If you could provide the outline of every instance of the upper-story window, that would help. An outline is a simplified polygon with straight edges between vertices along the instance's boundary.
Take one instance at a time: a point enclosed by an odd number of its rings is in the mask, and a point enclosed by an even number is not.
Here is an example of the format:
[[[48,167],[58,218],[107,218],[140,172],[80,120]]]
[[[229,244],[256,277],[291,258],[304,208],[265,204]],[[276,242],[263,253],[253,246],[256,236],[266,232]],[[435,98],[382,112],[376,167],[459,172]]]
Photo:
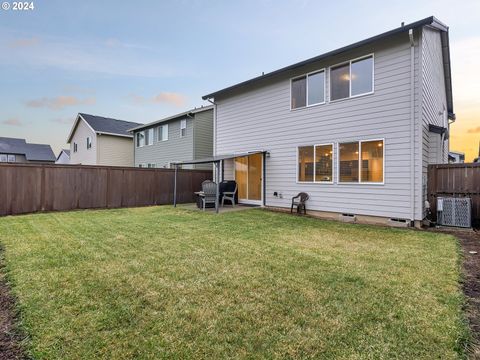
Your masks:
[[[325,70],[320,70],[292,79],[291,84],[291,108],[295,109],[325,103]]]
[[[157,141],[167,141],[168,139],[168,124],[164,124],[157,127]]]
[[[87,137],[87,146],[86,146],[88,151],[88,149],[91,149],[92,145],[92,139],[91,137]]]
[[[187,121],[188,120],[185,119],[181,120],[180,125],[180,137],[182,137],[186,136]]]
[[[0,154],[0,162],[7,162],[8,160],[7,154]]]
[[[78,146],[76,142],[74,142],[73,145],[73,152],[76,153],[78,149]]]
[[[145,144],[145,136],[143,131],[141,131],[136,133],[136,146],[139,147],[143,147]]]
[[[154,129],[152,128],[145,130],[145,145],[152,145],[153,143],[154,133]]]
[[[330,100],[337,100],[372,93],[373,91],[373,82],[374,60],[373,55],[368,55],[368,56],[352,60],[330,68]]]
[[[8,162],[16,162],[16,157],[15,155],[9,154],[8,157]]]

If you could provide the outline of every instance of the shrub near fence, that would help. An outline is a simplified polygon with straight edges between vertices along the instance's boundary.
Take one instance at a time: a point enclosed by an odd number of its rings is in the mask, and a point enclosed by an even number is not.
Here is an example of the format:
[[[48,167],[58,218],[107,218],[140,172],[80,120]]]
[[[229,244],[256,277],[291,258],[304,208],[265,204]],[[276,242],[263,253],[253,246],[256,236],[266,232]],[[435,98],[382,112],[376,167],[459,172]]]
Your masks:
[[[428,170],[428,199],[431,205],[434,218],[436,219],[436,205],[438,197],[467,197],[471,198],[472,212],[472,224],[475,226],[480,226],[480,163],[464,163],[462,164],[451,164],[429,165]]]
[[[76,209],[103,208],[114,208],[169,204],[173,203],[174,175],[174,169],[154,169],[98,166],[15,164],[0,164],[0,215],[11,215],[44,211],[62,211]],[[177,203],[186,203],[194,201],[194,191],[201,190],[201,183],[207,179],[212,179],[212,171],[198,170],[186,170],[180,169],[177,175]]]

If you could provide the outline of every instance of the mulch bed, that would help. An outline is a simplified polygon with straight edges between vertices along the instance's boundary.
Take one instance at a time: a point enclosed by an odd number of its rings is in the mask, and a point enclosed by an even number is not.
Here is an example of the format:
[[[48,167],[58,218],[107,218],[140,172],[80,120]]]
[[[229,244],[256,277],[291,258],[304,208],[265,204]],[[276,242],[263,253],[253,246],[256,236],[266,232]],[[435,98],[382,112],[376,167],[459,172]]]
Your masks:
[[[452,234],[460,240],[463,254],[463,279],[462,286],[466,299],[466,306],[465,310],[471,331],[472,339],[471,343],[467,352],[470,359],[480,359],[480,229],[474,230],[461,230],[441,229],[440,232]]]
[[[0,360],[9,359],[13,360],[20,359],[28,359],[24,352],[21,344],[22,340],[22,337],[15,326],[16,322],[15,313],[15,303],[13,297],[11,296],[8,284],[5,278],[5,274],[2,254],[0,254]],[[0,253],[4,250],[0,248]]]

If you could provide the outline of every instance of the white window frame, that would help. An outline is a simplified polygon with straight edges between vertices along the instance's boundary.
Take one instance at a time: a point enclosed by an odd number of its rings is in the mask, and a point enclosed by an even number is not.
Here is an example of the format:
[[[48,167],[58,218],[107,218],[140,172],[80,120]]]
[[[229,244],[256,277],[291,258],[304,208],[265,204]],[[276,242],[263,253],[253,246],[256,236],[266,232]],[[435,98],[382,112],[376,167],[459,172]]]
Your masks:
[[[2,153],[1,155],[0,153],[0,163],[4,163],[8,162],[8,154],[6,154]],[[5,161],[2,160],[4,159]]]
[[[153,145],[154,141],[154,128],[149,128],[144,131],[144,140],[145,146],[148,146]],[[148,144],[147,141],[147,133],[148,135]]]
[[[168,136],[168,124],[162,124],[157,127],[157,142],[159,142],[168,141],[169,137]],[[159,136],[159,131],[161,128],[161,133],[162,137],[160,139]],[[164,139],[164,135],[166,135],[165,137]]]
[[[184,137],[188,134],[186,133],[187,127],[187,121],[186,119],[182,119],[181,121],[180,119],[180,137]],[[182,130],[185,130],[185,134],[184,135]]]
[[[300,145],[296,147],[296,183],[301,184],[334,184],[335,178],[335,143],[320,143],[316,144]],[[332,181],[316,181],[316,146],[326,146],[329,145],[332,147]],[[313,181],[303,181],[299,180],[299,170],[298,166],[299,160],[299,147],[306,147],[309,146],[314,146],[314,152]]]
[[[325,104],[326,102],[327,93],[326,84],[327,83],[326,78],[327,74],[326,73],[326,68],[322,68],[322,69],[315,70],[301,75],[296,76],[290,79],[290,110],[293,111],[299,110],[311,107]],[[308,104],[308,77],[315,74],[323,72],[324,76],[324,85],[323,83],[324,91],[324,97],[323,102],[316,103],[312,104]],[[293,108],[292,105],[292,87],[293,81],[302,77],[306,77],[306,106],[299,107]]]
[[[92,139],[89,135],[86,139],[87,139],[87,147],[86,145],[87,150],[90,150],[92,147]]]
[[[373,52],[369,54],[365,55],[345,61],[329,66],[329,85],[330,83],[329,92],[329,103],[333,103],[350,99],[364,96],[374,94],[375,90],[375,57]],[[372,91],[355,95],[352,95],[352,90],[351,71],[352,63],[361,60],[365,59],[371,57],[372,57]],[[332,81],[331,72],[332,68],[335,68],[349,63],[349,96],[344,98],[332,100],[331,98],[332,90]]]
[[[7,154],[7,162],[12,163],[16,162],[16,155],[14,154]]]
[[[145,135],[144,131],[140,131],[136,133],[135,134],[135,146],[138,148],[144,147],[145,145]],[[140,135],[138,134],[143,134],[143,146],[142,144],[138,144],[138,142],[137,137]]]
[[[338,179],[337,184],[340,185],[374,185],[376,186],[381,185],[385,185],[385,160],[386,156],[385,145],[385,138],[371,138],[373,139],[355,140],[351,140],[339,141],[337,144],[337,161],[336,170],[338,175]],[[361,168],[362,164],[361,163],[361,155],[362,143],[367,142],[371,142],[374,141],[382,141],[383,153],[382,182],[366,182],[362,181]],[[346,143],[359,143],[358,160],[359,182],[340,182],[340,145]]]

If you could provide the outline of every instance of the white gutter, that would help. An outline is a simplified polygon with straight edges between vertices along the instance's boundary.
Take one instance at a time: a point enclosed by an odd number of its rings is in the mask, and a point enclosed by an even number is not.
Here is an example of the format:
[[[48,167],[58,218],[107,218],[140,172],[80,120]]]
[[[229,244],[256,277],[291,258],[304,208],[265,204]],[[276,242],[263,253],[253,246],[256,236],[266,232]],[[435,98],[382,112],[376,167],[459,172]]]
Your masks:
[[[415,43],[414,45],[413,28],[408,31],[410,43],[410,194],[411,196],[410,200],[411,204],[410,215],[410,219],[413,223],[415,215],[415,176],[414,172],[415,168],[414,164],[415,158],[415,130],[414,128],[415,124],[415,120],[414,118],[415,114],[414,109],[415,103],[414,74],[414,49]]]

